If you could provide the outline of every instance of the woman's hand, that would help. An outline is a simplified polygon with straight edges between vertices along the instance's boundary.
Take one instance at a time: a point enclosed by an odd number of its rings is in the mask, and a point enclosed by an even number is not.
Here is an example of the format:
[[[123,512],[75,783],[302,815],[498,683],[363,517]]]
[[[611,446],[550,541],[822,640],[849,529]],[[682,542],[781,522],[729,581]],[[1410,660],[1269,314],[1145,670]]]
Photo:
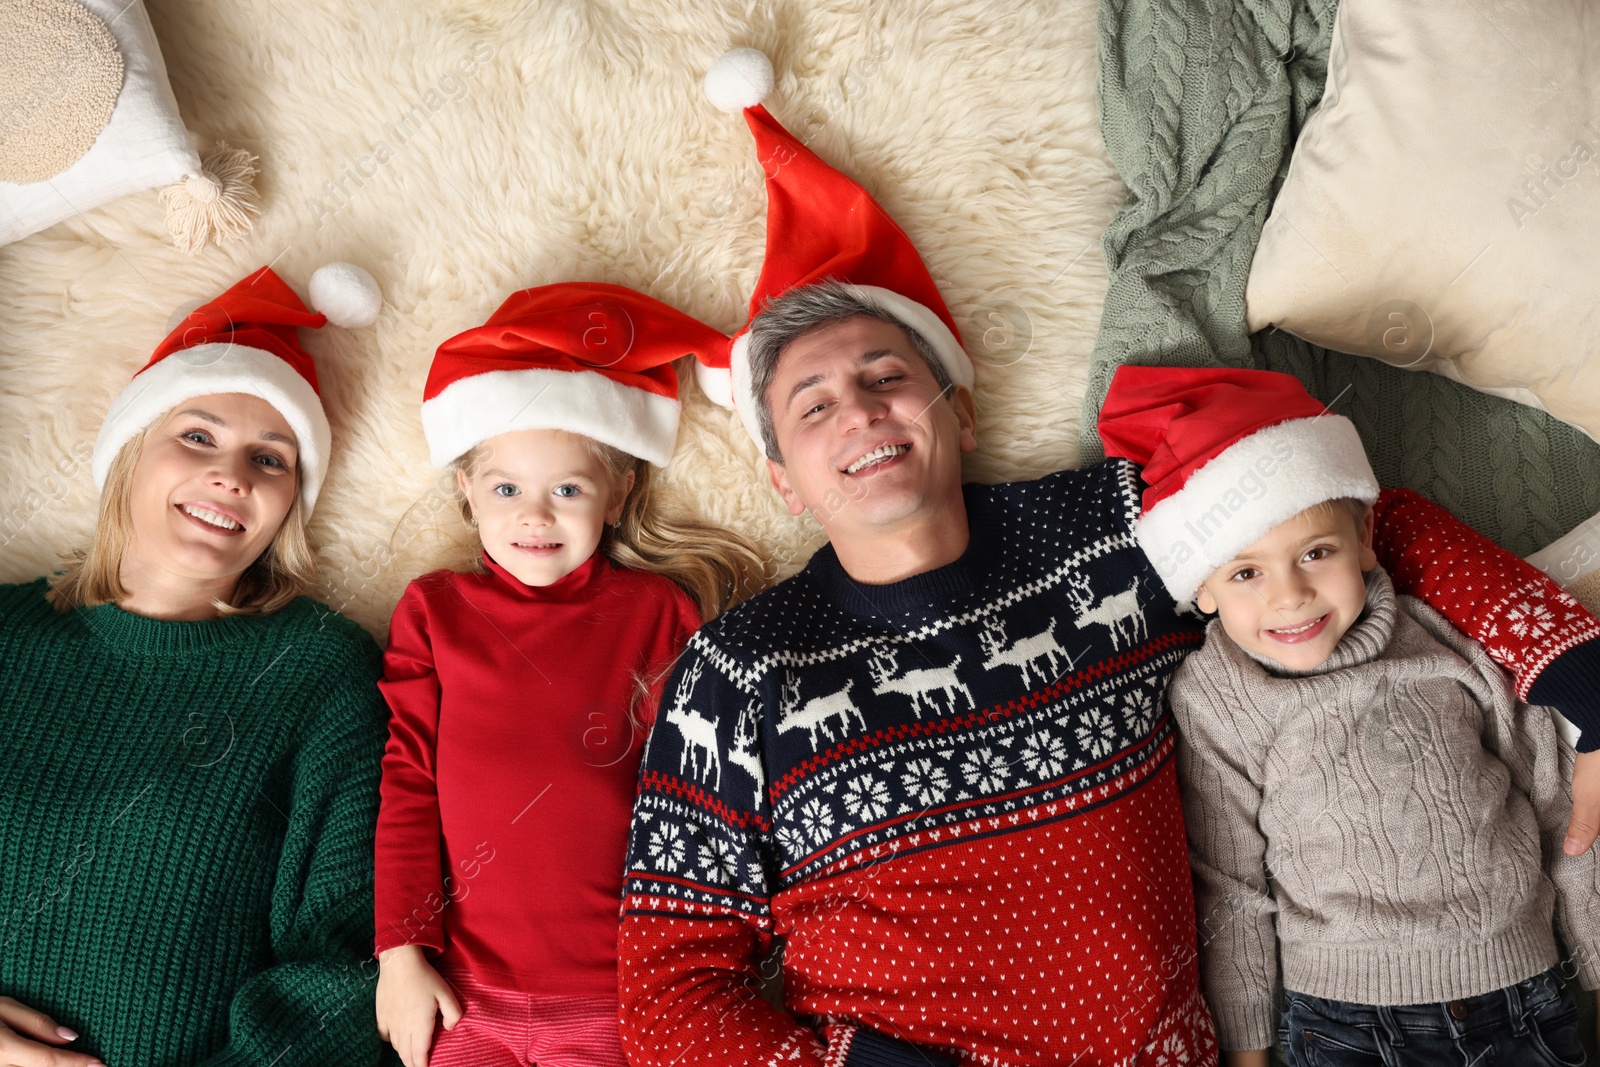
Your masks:
[[[1249,1051],[1232,1051],[1223,1053],[1227,1067],[1268,1067],[1269,1060],[1267,1050],[1253,1050]]]
[[[406,1067],[426,1067],[431,1046],[436,1016],[442,1015],[445,1030],[452,1030],[463,1013],[450,986],[426,960],[423,947],[406,945],[387,950],[379,956],[380,972],[376,992],[377,1025],[380,1036],[394,1047]]]
[[[1563,849],[1569,855],[1581,855],[1592,846],[1600,829],[1600,749],[1576,755],[1572,775],[1573,810]]]
[[[99,1061],[90,1056],[53,1047],[77,1040],[77,1034],[57,1024],[45,1014],[25,1006],[10,997],[0,996],[0,1063],[17,1067],[100,1067]]]

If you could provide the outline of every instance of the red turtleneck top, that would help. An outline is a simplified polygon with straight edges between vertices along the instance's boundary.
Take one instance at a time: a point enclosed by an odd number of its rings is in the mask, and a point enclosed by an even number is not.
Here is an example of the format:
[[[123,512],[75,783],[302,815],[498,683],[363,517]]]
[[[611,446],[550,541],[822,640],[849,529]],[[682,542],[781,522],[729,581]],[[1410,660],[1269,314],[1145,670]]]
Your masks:
[[[663,576],[614,566],[600,552],[549,587],[528,587],[485,556],[488,573],[431,572],[409,584],[392,617],[381,688],[391,711],[376,842],[376,952],[408,943],[421,945],[488,984],[534,994],[615,994],[617,936],[623,865],[642,742],[654,713],[651,699],[637,699],[639,679],[651,680],[671,663],[700,623],[693,601]]]

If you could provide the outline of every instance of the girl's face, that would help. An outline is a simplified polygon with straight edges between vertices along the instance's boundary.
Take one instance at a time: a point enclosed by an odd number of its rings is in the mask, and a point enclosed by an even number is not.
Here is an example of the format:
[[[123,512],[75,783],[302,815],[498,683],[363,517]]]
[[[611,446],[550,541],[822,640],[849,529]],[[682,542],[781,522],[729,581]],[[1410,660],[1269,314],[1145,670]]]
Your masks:
[[[255,396],[233,393],[202,396],[181,403],[150,429],[131,476],[129,499],[132,532],[120,568],[124,575],[154,574],[228,588],[268,548],[288,513],[298,489],[296,437],[285,419],[272,405]]]
[[[469,503],[484,548],[489,557],[527,586],[546,586],[562,578],[588,560],[598,547],[605,524],[617,522],[635,477],[631,471],[618,483],[584,438],[561,430],[525,430],[501,434],[484,442],[473,470],[457,472],[460,485]]]

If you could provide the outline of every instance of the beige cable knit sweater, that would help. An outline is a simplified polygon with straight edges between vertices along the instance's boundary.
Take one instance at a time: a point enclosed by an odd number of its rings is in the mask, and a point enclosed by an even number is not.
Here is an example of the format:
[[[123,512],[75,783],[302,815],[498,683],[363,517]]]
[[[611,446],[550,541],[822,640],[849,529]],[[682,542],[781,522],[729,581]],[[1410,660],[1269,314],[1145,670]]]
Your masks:
[[[1213,620],[1204,648],[1186,659],[1173,678],[1169,698],[1180,732],[1179,765],[1199,912],[1202,979],[1224,1049],[1260,1049],[1273,1043],[1281,988],[1351,1002],[1392,1005],[1457,999],[1495,990],[1547,969],[1560,959],[1552,921],[1569,947],[1584,987],[1600,985],[1600,867],[1593,852],[1575,859],[1560,852],[1570,809],[1571,750],[1560,742],[1549,710],[1517,703],[1509,682],[1485,652],[1418,599],[1397,596],[1380,568],[1367,576],[1367,609],[1319,669],[1294,673],[1244,651]]]

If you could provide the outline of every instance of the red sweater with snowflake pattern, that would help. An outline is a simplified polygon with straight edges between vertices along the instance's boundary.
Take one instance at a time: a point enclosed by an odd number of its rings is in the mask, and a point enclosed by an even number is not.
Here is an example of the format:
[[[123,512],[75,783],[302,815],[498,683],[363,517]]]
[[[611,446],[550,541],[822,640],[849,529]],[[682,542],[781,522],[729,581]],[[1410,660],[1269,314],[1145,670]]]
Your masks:
[[[644,725],[633,718],[637,677],[649,678],[668,666],[701,622],[691,598],[665,577],[613,565],[600,552],[549,587],[528,587],[485,556],[487,573],[433,572],[409,584],[393,615],[381,689],[390,706],[390,737],[384,758],[376,848],[376,951],[418,943],[495,987],[547,994],[615,994],[617,918],[621,873]]]
[[[1134,466],[1116,460],[1022,484],[965,487],[971,542],[959,561],[890,585],[856,584],[825,546],[801,573],[721,617],[698,633],[677,665],[646,752],[629,850],[620,955],[624,1047],[635,1066],[889,1064],[1095,1065],[1214,1062],[1217,1042],[1198,983],[1196,921],[1164,690],[1173,670],[1204,636],[1196,621],[1178,614],[1131,533],[1141,490]],[[1387,493],[1380,509],[1380,558],[1401,583],[1485,643],[1526,689],[1544,674],[1577,691],[1595,692],[1600,625],[1545,578],[1412,493]],[[757,996],[758,964],[774,937],[783,937],[785,1013]],[[1536,636],[1523,619],[1547,618],[1551,630]]]

